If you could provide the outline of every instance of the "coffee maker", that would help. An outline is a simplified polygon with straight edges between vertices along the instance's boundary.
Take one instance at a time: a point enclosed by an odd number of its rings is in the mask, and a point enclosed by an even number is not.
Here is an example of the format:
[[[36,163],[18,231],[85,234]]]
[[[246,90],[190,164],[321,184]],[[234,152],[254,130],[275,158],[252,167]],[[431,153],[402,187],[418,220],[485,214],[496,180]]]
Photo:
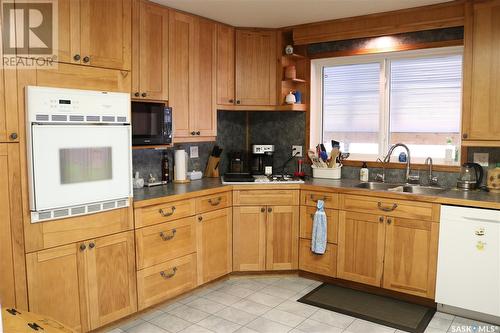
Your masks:
[[[275,149],[275,145],[252,145],[252,154],[251,173],[257,175],[271,175],[273,172],[273,156]]]

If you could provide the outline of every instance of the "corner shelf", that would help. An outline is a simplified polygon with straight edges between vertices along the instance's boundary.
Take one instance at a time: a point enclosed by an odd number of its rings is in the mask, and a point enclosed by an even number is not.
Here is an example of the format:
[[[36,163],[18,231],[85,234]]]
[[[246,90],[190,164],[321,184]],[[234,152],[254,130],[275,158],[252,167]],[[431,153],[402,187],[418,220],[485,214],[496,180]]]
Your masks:
[[[301,59],[305,59],[306,57],[302,55],[294,53],[290,54],[287,54],[283,55],[283,57],[290,58],[298,60]]]
[[[282,82],[286,82],[301,83],[307,83],[307,81],[303,79],[296,78],[294,79],[286,79],[282,80]]]

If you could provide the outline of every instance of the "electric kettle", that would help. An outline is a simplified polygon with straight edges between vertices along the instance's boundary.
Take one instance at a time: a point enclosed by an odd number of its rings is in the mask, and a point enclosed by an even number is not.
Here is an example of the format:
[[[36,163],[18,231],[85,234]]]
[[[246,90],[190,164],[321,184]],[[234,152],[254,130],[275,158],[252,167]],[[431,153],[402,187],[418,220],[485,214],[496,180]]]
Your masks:
[[[462,165],[461,170],[459,177],[457,181],[457,188],[464,190],[473,190],[479,188],[481,184],[483,177],[483,168],[479,164],[475,163],[466,163]]]

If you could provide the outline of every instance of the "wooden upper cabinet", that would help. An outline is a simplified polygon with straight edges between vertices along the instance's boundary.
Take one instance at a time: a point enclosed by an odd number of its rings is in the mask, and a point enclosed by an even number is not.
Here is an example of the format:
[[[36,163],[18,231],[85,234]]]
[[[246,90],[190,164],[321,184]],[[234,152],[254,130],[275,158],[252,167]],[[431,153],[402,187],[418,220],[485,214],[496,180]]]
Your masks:
[[[473,4],[472,12],[466,16],[466,24],[464,60],[464,66],[463,135],[464,141],[495,141],[496,145],[500,146],[500,95],[498,91],[500,84],[500,40],[500,0],[496,0]]]
[[[267,270],[293,270],[298,268],[299,211],[299,206],[269,206],[267,209],[267,228],[266,267]]]
[[[233,105],[235,101],[235,28],[221,24],[217,24],[217,105]]]
[[[29,310],[35,313],[49,316],[66,325],[78,332],[84,332],[90,330],[86,312],[87,308],[86,298],[80,295],[85,295],[85,289],[83,272],[79,270],[79,265],[84,261],[76,244],[72,244],[37,252],[26,254],[27,273],[29,297]]]
[[[266,269],[266,206],[242,206],[233,208],[233,267],[234,271],[261,271]]]
[[[203,284],[230,273],[232,270],[232,208],[226,208],[198,215],[197,222],[197,255],[198,285]]]
[[[133,231],[130,231],[96,239],[88,242],[86,253],[86,268],[88,284],[89,306],[89,313],[91,329],[95,329],[109,323],[133,313],[137,310],[135,255],[134,236]]]
[[[383,270],[385,232],[384,217],[377,215],[340,211],[338,243],[337,274],[339,278],[376,286],[380,286]]]
[[[216,128],[217,122],[216,99],[216,25],[214,22],[200,18],[196,18],[195,23],[195,45],[193,51],[193,59],[194,63],[192,67],[193,72],[192,75],[193,80],[190,95],[190,114],[191,132],[195,131],[195,135],[204,137],[217,135]]]
[[[277,36],[275,31],[266,30],[262,31],[250,30],[236,30],[236,88],[236,104],[241,105],[277,105]]]
[[[131,66],[131,0],[58,0],[58,62],[88,65],[96,67],[130,70]]]
[[[193,83],[193,71],[191,68],[193,64],[194,49],[195,17],[172,10],[171,9],[169,21],[169,64],[168,68],[169,84],[169,106],[172,107],[173,117],[175,119],[173,133],[175,137],[190,137],[190,120],[189,116],[190,104],[190,93]]]
[[[168,48],[169,10],[165,7],[141,0],[134,0],[132,42],[132,98],[140,99],[163,100],[168,100]]]
[[[174,125],[174,137],[179,141],[205,141],[216,136],[216,73],[215,69],[216,63],[216,24],[208,20],[171,10],[169,22],[169,105],[173,109]]]
[[[389,289],[418,296],[434,299],[436,278],[439,224],[425,221],[394,218],[387,217],[386,220],[386,238],[383,283],[383,287]]]

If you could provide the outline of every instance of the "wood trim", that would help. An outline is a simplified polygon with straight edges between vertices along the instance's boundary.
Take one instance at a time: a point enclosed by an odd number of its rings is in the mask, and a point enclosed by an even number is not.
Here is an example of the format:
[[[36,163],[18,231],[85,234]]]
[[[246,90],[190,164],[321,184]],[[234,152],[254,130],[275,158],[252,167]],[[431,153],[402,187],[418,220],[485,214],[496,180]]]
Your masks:
[[[433,165],[433,171],[452,172],[460,172],[460,165]],[[386,164],[385,169],[405,169],[407,164],[403,163],[399,163],[391,162]],[[352,160],[345,160],[342,165],[346,166],[361,167],[364,161]],[[369,168],[383,168],[383,163],[379,162],[370,161],[366,162]],[[424,164],[411,164],[411,170],[427,170],[429,167]]]
[[[373,14],[348,18],[306,24],[293,27],[293,39],[295,45],[300,45],[330,41],[376,36],[391,34],[460,26],[464,26],[465,7],[464,5],[465,1],[461,0],[447,3]]]
[[[300,112],[307,111],[309,107],[307,104],[293,104],[291,105],[249,105],[217,105],[217,110],[230,111],[277,111],[275,112],[282,111],[296,111]],[[279,81],[280,86],[282,81]]]
[[[462,146],[469,147],[500,147],[500,141],[485,141],[475,140],[472,140],[468,141],[462,141]]]

